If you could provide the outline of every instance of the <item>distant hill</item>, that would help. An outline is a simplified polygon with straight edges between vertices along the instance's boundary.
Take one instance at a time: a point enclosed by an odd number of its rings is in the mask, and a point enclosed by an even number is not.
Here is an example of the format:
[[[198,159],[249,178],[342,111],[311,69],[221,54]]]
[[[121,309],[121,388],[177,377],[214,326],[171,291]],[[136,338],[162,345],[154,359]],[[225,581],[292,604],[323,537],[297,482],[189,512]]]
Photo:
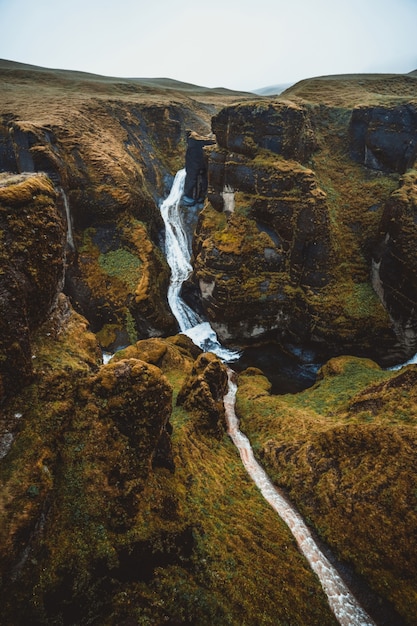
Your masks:
[[[394,102],[405,102],[417,97],[417,70],[406,74],[385,74],[381,73],[369,74],[347,74],[322,76],[304,79],[291,86],[282,93],[283,96],[291,98],[296,97],[301,98],[307,101],[324,103],[330,106],[353,106],[359,102],[366,104],[381,104],[389,101]]]
[[[287,83],[285,84],[281,84],[268,86],[253,90],[253,93],[260,96],[265,96],[278,95],[295,83]]]
[[[253,92],[236,91],[222,87],[210,88],[183,82],[174,79],[162,77],[152,78],[144,78],[136,77],[126,78],[106,76],[80,71],[67,70],[48,68],[2,59],[0,59],[0,71],[4,70],[12,72],[37,72],[42,74],[45,78],[49,77],[58,78],[65,80],[89,81],[89,82],[113,84],[135,84],[140,87],[162,90],[167,90],[199,94],[227,96],[231,95],[248,97]]]

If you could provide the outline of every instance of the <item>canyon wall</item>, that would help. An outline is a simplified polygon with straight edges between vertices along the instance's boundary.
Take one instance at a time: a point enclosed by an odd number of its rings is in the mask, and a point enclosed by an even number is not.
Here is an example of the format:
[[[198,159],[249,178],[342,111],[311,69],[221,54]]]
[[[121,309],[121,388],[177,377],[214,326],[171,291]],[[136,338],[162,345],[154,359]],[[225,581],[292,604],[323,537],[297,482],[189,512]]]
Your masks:
[[[212,119],[212,127],[217,139],[216,147],[207,149],[209,204],[201,214],[194,242],[195,271],[194,282],[199,288],[204,309],[222,341],[233,346],[274,343],[290,354],[307,353],[307,358],[319,361],[344,353],[370,357],[386,365],[410,358],[417,349],[415,219],[416,104],[410,101],[406,104],[389,102],[376,106],[350,105],[348,98],[343,107],[319,102],[320,93],[313,97],[292,96],[291,89],[278,100],[237,104],[224,109]]]

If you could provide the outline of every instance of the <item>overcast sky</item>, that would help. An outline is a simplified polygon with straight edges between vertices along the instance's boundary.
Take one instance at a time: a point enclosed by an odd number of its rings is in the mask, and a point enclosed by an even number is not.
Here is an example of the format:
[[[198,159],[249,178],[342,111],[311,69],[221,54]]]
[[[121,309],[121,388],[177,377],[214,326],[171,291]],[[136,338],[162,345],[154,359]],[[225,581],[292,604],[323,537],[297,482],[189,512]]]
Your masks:
[[[0,58],[47,67],[91,72],[108,76],[131,77],[166,77],[209,87],[221,86],[241,90],[251,90],[270,85],[290,83],[313,76],[348,73],[387,72],[407,73],[417,68],[417,0],[205,0],[19,0],[0,0]]]

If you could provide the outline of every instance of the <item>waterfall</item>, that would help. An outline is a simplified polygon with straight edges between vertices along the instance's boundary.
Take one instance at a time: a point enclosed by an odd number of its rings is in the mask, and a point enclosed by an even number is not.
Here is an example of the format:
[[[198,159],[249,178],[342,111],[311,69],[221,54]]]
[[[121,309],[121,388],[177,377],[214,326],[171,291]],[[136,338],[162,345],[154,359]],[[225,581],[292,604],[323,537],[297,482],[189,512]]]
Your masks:
[[[288,526],[311,567],[318,577],[327,596],[330,607],[341,626],[376,626],[358,603],[342,580],[337,572],[320,550],[303,520],[299,514],[271,482],[265,472],[255,459],[249,440],[239,429],[234,407],[237,387],[232,380],[234,372],[228,367],[229,381],[228,392],[224,398],[224,402],[229,435],[238,450],[246,470],[267,501]],[[236,360],[240,355],[222,347],[209,323],[203,320],[183,302],[180,296],[182,282],[187,279],[192,270],[187,238],[181,217],[180,206],[186,173],[184,169],[177,172],[170,194],[160,207],[166,230],[165,250],[167,261],[171,268],[171,282],[168,292],[168,299],[171,309],[179,324],[181,332],[188,335],[202,350],[213,352],[226,362]],[[229,207],[233,207],[232,189],[224,189],[228,196]]]
[[[59,193],[62,195],[66,215],[67,225],[67,242],[70,247],[74,250],[75,248],[72,229],[72,223],[70,209],[68,199],[66,194],[62,187],[59,187]]]
[[[181,198],[183,194],[186,170],[182,168],[176,175],[169,195],[161,205],[160,210],[165,226],[165,255],[171,270],[171,278],[167,296],[169,305],[180,327],[180,332],[190,337],[196,345],[205,351],[214,352],[222,361],[229,362],[239,359],[239,353],[225,348],[219,343],[215,332],[208,322],[194,312],[182,299],[180,295],[182,285],[192,272],[191,259],[191,253],[181,214]]]

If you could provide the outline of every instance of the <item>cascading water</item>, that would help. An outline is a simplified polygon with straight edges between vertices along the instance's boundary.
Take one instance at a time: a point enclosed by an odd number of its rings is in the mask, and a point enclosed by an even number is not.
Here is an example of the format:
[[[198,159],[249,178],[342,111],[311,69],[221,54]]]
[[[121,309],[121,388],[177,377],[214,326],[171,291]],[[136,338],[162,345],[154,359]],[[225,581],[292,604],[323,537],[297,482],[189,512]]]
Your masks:
[[[375,626],[374,622],[364,611],[342,580],[335,569],[319,549],[306,525],[299,514],[271,482],[264,471],[255,459],[249,440],[238,428],[238,420],[234,410],[237,387],[232,380],[234,373],[229,367],[229,388],[224,400],[229,435],[240,453],[242,461],[248,473],[267,501],[289,527],[301,550],[317,575],[328,598],[329,604],[341,626]],[[214,352],[225,362],[236,360],[240,354],[225,349],[219,342],[216,335],[208,322],[201,319],[180,297],[181,287],[192,271],[188,242],[181,217],[180,204],[184,186],[186,172],[184,168],[177,173],[170,194],[160,207],[166,230],[165,248],[167,261],[171,269],[171,281],[168,292],[168,301],[172,311],[178,322],[181,332],[188,335],[202,350]],[[229,198],[230,206],[233,202],[233,198]]]
[[[70,247],[74,250],[75,248],[73,236],[72,226],[72,222],[69,204],[67,196],[65,192],[62,187],[59,187],[59,191],[63,199],[66,216],[67,222],[67,242]]]
[[[160,208],[161,213],[165,226],[165,252],[167,261],[171,269],[171,278],[167,296],[170,307],[180,327],[180,332],[190,337],[196,345],[205,351],[214,352],[222,361],[229,362],[239,359],[239,353],[225,348],[219,343],[215,332],[208,322],[195,313],[182,299],[180,295],[182,284],[192,272],[192,267],[190,262],[191,254],[181,214],[180,205],[187,170],[183,169],[176,174],[169,196],[165,199]]]

